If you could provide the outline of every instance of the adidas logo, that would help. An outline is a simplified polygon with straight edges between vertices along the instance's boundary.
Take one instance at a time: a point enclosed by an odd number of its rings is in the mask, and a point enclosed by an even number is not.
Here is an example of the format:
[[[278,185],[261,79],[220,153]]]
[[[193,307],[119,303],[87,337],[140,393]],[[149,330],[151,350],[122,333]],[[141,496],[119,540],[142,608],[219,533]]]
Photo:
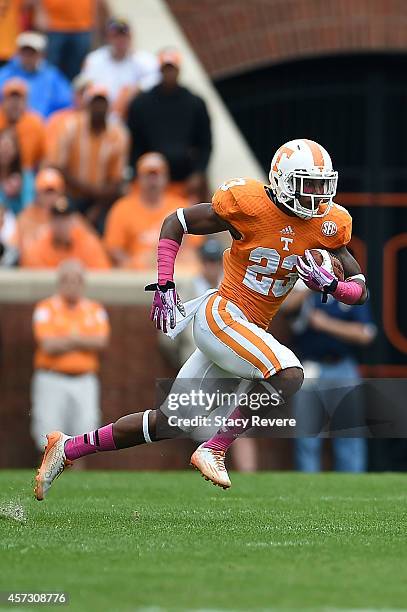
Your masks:
[[[282,234],[283,234],[291,236],[295,235],[295,233],[290,225],[280,230],[281,235]]]

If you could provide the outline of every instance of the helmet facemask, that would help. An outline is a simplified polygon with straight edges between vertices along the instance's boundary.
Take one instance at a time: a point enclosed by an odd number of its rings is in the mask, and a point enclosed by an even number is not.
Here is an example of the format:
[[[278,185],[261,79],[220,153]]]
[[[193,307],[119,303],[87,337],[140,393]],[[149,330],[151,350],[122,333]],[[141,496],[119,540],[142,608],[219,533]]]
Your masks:
[[[333,204],[333,198],[336,194],[338,176],[337,172],[332,170],[328,171],[315,168],[315,171],[303,170],[297,170],[283,174],[282,172],[276,180],[275,176],[270,176],[271,180],[271,186],[276,196],[278,201],[302,219],[308,219],[325,216],[329,211]],[[320,181],[323,181],[321,193],[317,189],[311,190],[305,187],[305,181],[318,181],[318,186],[320,186]],[[301,197],[308,197],[310,202],[310,207],[306,207],[302,205],[299,199]],[[320,206],[325,204],[324,208],[320,212]]]

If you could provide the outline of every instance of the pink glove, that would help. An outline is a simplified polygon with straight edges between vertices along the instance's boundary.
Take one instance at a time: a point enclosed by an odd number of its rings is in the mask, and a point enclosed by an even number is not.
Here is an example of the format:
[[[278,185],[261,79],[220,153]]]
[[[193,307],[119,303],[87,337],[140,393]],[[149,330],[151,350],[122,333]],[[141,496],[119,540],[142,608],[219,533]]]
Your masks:
[[[145,287],[145,291],[155,291],[150,316],[150,318],[154,323],[157,329],[167,333],[168,325],[171,329],[175,328],[176,322],[176,309],[184,316],[186,316],[184,307],[176,291],[174,282],[168,280],[165,285],[160,285],[156,283],[151,284]]]
[[[338,281],[335,276],[323,267],[316,263],[309,250],[305,250],[305,258],[307,262],[306,264],[301,257],[297,257],[297,263],[296,268],[300,277],[307,287],[315,291],[326,293],[333,293],[336,289],[338,285]]]

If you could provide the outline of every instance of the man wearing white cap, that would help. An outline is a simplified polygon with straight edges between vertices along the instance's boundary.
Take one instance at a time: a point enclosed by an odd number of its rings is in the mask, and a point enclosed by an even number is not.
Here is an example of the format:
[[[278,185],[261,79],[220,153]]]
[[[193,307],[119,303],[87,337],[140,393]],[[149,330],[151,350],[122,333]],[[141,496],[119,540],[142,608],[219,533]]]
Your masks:
[[[24,80],[28,87],[28,105],[43,116],[47,117],[53,112],[59,109],[70,106],[72,102],[71,86],[62,73],[43,58],[46,47],[46,38],[41,33],[27,31],[20,34],[17,38],[18,53],[0,70],[0,88],[8,79],[17,77]]]
[[[107,44],[91,52],[86,58],[83,69],[84,74],[96,85],[103,85],[107,89],[113,110],[122,116],[126,115],[128,102],[139,90],[147,91],[160,81],[159,65],[156,57],[147,51],[133,48],[133,38],[129,22],[122,19],[115,18],[110,20],[107,26],[107,35],[106,40]]]

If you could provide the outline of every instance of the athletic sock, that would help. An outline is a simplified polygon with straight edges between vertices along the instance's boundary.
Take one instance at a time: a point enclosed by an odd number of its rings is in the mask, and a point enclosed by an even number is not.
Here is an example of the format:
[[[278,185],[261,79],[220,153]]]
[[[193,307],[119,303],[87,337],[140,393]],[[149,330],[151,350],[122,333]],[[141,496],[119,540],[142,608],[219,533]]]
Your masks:
[[[116,450],[116,446],[113,437],[113,423],[110,424],[90,432],[70,438],[65,444],[65,454],[67,459],[74,460],[87,455],[102,451],[109,451]]]
[[[245,427],[242,425],[225,426],[220,430],[211,438],[203,444],[203,447],[215,450],[226,452],[235,439],[244,432],[252,427],[251,422]],[[233,420],[242,419],[246,419],[245,415],[241,412],[239,408],[236,408],[228,418]]]

